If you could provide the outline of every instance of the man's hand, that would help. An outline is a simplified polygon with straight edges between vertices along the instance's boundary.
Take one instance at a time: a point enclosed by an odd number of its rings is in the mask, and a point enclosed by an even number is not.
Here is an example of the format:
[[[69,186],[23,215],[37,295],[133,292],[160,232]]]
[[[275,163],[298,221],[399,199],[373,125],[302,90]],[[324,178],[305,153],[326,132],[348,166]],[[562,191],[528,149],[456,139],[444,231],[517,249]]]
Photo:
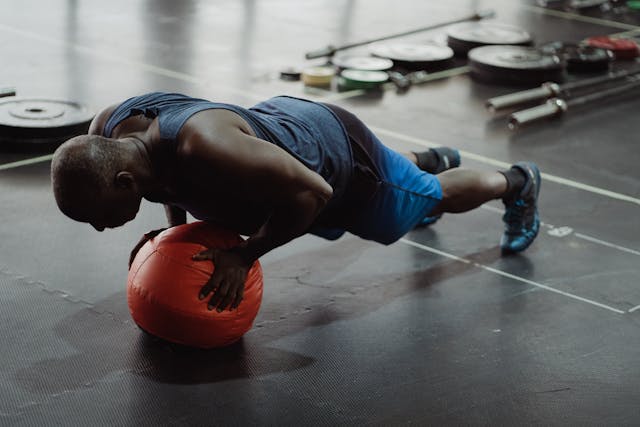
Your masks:
[[[249,269],[253,263],[247,263],[246,260],[233,250],[207,249],[193,256],[192,259],[198,261],[211,260],[214,265],[214,270],[212,276],[199,292],[199,300],[206,298],[209,293],[214,292],[207,306],[209,310],[216,308],[219,313],[228,307],[232,310],[238,307],[243,298],[245,283]]]
[[[135,257],[140,249],[146,242],[155,237],[167,228],[161,228],[159,229],[153,230],[143,235],[143,236],[136,245],[133,249],[130,254],[129,263],[129,269],[132,264]]]

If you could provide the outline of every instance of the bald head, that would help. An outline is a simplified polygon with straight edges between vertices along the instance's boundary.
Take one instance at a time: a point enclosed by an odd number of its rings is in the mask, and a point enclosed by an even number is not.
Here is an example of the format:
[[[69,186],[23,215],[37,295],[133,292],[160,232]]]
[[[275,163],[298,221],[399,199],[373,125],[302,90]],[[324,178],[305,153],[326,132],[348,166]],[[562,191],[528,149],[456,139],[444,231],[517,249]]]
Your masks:
[[[116,211],[124,209],[113,201],[116,196],[120,197],[119,192],[132,189],[118,184],[120,175],[127,174],[126,170],[131,158],[131,145],[126,142],[95,135],[82,135],[73,138],[61,145],[54,153],[51,168],[51,176],[54,195],[59,208],[66,215],[75,220],[95,224],[97,218],[105,215],[104,210],[111,211]]]

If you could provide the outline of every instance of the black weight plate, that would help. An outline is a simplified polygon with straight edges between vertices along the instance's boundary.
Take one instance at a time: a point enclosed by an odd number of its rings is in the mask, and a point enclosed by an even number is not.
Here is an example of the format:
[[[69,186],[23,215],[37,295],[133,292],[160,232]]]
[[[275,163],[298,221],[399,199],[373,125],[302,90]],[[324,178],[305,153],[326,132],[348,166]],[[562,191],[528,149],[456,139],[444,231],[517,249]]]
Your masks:
[[[342,69],[349,69],[367,71],[383,71],[391,69],[393,67],[393,63],[390,59],[384,58],[365,56],[334,56],[331,61],[334,65]]]
[[[480,80],[494,83],[535,85],[550,81],[558,82],[563,80],[564,62],[556,55],[546,53],[537,48],[520,46],[484,46],[469,50],[469,64],[472,76]]]
[[[20,98],[13,98],[6,100],[0,101],[0,147],[9,146],[42,145],[58,145],[67,139],[86,132],[95,114],[86,106],[75,102],[60,100]]]
[[[614,60],[615,56],[612,51],[606,49],[585,45],[579,45],[574,43],[560,42],[554,42],[543,45],[540,49],[544,52],[550,54],[556,54],[565,60],[567,67],[567,71],[573,73],[607,71],[609,68],[610,63]]]
[[[515,26],[497,23],[485,22],[467,22],[454,25],[449,28],[447,32],[447,43],[458,56],[465,56],[472,48],[489,45],[517,45],[526,46],[531,44],[532,40],[530,35],[527,31]]]
[[[450,47],[431,44],[394,43],[396,44],[382,44],[371,46],[371,53],[376,57],[392,60],[395,66],[411,70],[423,70],[436,68],[448,63],[454,56],[453,50]]]

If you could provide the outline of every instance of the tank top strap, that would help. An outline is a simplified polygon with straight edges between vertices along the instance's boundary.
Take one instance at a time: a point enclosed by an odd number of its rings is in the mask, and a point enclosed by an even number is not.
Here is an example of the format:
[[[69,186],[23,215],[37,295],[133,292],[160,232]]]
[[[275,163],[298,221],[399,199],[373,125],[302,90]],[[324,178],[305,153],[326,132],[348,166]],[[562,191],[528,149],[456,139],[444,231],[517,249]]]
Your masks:
[[[118,124],[130,117],[140,115],[153,119],[157,118],[159,123],[160,137],[164,140],[175,140],[182,127],[189,118],[198,112],[209,109],[228,109],[248,119],[246,110],[238,106],[222,103],[218,103],[174,93],[154,92],[130,98],[118,105],[106,122],[102,134],[107,137],[111,137],[114,129]]]

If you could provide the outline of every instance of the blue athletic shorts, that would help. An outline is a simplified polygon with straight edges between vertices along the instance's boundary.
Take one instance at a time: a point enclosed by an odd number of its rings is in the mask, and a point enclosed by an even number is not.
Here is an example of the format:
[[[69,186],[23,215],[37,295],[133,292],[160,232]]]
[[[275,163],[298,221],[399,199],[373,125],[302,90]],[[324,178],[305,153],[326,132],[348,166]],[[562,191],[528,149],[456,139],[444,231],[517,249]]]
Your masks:
[[[345,127],[353,145],[357,144],[354,154],[356,162],[365,160],[373,169],[378,182],[375,191],[365,202],[350,208],[350,221],[342,227],[337,228],[325,227],[313,227],[310,233],[332,240],[337,239],[347,231],[364,239],[371,240],[384,244],[390,244],[398,240],[422,221],[442,200],[442,191],[440,183],[436,176],[423,171],[404,156],[387,147],[358,119],[353,115],[340,107],[324,104],[336,114]]]

